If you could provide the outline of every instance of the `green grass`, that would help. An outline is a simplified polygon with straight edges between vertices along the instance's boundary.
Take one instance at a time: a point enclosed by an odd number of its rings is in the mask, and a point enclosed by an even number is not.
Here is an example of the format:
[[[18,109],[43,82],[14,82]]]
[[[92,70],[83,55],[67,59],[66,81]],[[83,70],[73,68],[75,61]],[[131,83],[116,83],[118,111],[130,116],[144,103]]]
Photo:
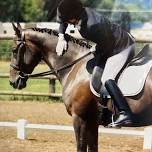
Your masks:
[[[25,89],[21,90],[20,91],[12,88],[9,84],[9,78],[0,78],[0,91],[11,91],[24,92],[41,93],[49,93],[49,80],[47,79],[29,79],[27,82],[27,87]],[[0,95],[0,100],[35,100],[44,101],[48,100],[48,97],[31,97],[15,96],[4,96]],[[7,62],[2,62],[1,60],[0,65],[0,74],[10,73],[9,72],[10,67],[9,64],[11,63]],[[44,71],[49,70],[49,69],[46,64],[41,64],[37,67],[36,67],[33,73],[43,72]],[[59,93],[61,92],[62,88],[59,82],[59,81],[56,80],[56,92]]]
[[[0,60],[9,60],[11,55],[11,51],[10,50],[12,49],[13,41],[4,40],[0,40]]]

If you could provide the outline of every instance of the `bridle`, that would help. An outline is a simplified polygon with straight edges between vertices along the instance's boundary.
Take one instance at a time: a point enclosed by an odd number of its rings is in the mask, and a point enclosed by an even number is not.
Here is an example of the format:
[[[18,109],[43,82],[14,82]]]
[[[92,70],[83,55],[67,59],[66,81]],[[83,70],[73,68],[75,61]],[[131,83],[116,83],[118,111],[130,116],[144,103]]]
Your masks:
[[[54,69],[47,71],[39,73],[33,74],[28,74],[22,71],[20,63],[21,64],[22,64],[22,60],[24,55],[25,48],[26,50],[25,34],[26,33],[22,32],[21,37],[21,39],[18,39],[14,41],[18,41],[20,42],[17,47],[17,63],[15,64],[10,64],[10,66],[14,69],[19,72],[19,77],[20,79],[24,79],[26,80],[30,77],[40,77],[49,75],[54,74],[60,73],[59,72],[71,67],[78,62],[84,58],[92,54],[92,52],[90,51],[79,58],[70,63],[67,64],[60,67],[56,69]]]
[[[19,72],[19,78],[17,79],[21,79],[26,81],[28,79],[28,75],[21,70],[22,65],[22,61],[24,58],[24,53],[26,49],[25,36],[25,35],[24,31],[21,31],[21,38],[19,39],[15,39],[13,40],[19,42],[19,44],[18,44],[16,49],[15,49],[17,53],[16,63],[12,64],[9,65],[14,69]]]

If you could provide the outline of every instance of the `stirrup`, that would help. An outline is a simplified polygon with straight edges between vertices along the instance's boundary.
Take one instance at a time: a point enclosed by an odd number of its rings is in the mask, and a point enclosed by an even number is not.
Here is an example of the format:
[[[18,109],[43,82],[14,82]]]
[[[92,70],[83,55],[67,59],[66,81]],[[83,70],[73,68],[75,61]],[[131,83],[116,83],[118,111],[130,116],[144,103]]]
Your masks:
[[[118,129],[122,127],[120,126],[116,126],[114,119],[115,114],[112,114],[112,121],[109,125],[108,123],[108,128],[118,128]]]
[[[121,113],[118,118],[117,117],[116,121],[114,121],[114,117],[112,114],[112,124],[111,122],[108,126],[108,128],[121,128],[123,126],[127,126],[125,127],[129,126],[128,127],[132,125],[133,122],[132,121],[130,118],[130,117],[129,115],[127,119],[127,117],[121,120],[120,117]],[[119,121],[119,119],[120,119],[120,120]],[[126,119],[126,120],[125,121],[125,119]]]

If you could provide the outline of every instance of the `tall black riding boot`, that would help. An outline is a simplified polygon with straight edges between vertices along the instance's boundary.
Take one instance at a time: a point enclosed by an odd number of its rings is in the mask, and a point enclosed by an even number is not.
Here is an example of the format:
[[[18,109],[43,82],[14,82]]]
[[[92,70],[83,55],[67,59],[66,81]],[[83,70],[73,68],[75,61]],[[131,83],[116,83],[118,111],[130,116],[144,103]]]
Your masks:
[[[109,127],[114,127],[129,126],[132,124],[132,119],[131,117],[132,113],[129,106],[128,105],[128,104],[121,91],[114,80],[109,80],[105,82],[105,86],[111,97],[119,112],[119,116],[118,117],[115,121],[110,124],[109,123]]]

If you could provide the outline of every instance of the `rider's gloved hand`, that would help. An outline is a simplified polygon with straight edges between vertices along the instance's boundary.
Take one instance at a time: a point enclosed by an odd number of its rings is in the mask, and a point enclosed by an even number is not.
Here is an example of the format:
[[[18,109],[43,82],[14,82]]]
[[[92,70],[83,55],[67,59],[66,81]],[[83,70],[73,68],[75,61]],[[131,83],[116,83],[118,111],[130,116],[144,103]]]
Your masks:
[[[96,50],[96,44],[94,45],[90,48],[90,52],[94,54]]]
[[[62,56],[67,50],[68,48],[68,44],[64,37],[64,34],[59,33],[58,42],[56,48],[56,52],[58,56]]]

